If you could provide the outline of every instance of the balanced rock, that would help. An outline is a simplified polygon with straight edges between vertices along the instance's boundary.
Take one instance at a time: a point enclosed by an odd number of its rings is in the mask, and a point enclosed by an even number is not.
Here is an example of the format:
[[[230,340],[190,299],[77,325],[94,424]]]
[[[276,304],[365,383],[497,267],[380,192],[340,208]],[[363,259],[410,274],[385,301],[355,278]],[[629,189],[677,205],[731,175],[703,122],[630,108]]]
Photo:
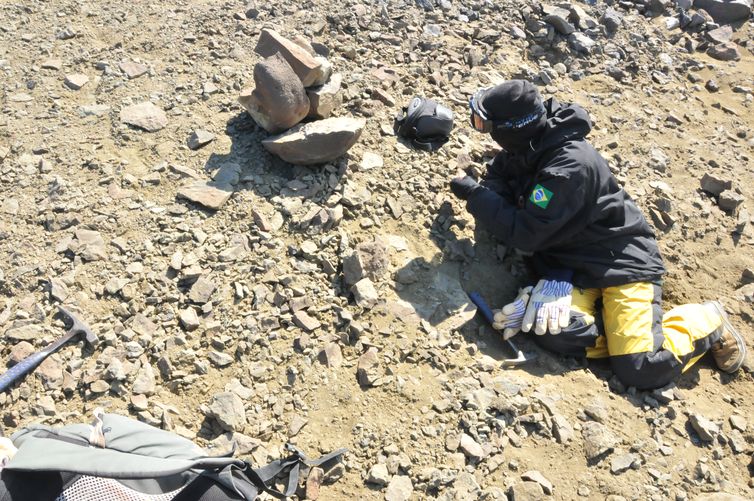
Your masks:
[[[342,95],[340,91],[342,80],[342,74],[334,74],[327,83],[321,86],[311,88],[306,91],[310,102],[309,117],[320,119],[329,117],[336,108],[342,104]]]
[[[285,133],[271,137],[262,141],[263,146],[272,153],[277,155],[285,161],[293,164],[302,165],[322,164],[334,160],[347,152],[358,140],[365,125],[365,120],[347,117],[325,119],[297,126]]]
[[[550,495],[553,491],[553,485],[543,474],[536,470],[531,470],[524,473],[521,478],[526,481],[532,481],[538,483],[542,488],[546,494]]]
[[[741,204],[745,201],[745,197],[735,191],[731,190],[725,190],[719,195],[718,200],[718,206],[723,210],[729,212],[735,212]]]
[[[460,448],[463,453],[468,457],[473,460],[480,460],[485,456],[485,452],[482,446],[470,436],[465,433],[461,435],[460,442]]]
[[[575,27],[567,20],[570,14],[568,10],[558,7],[554,7],[547,5],[543,5],[542,8],[545,22],[552,25],[561,35],[569,35],[575,31]]]
[[[167,126],[167,118],[165,112],[151,102],[144,102],[129,106],[121,110],[120,115],[120,120],[127,124],[141,128],[149,132],[155,132],[160,130]]]
[[[290,66],[301,83],[305,87],[323,84],[326,79],[322,79],[322,64],[312,55],[299,45],[285,38],[275,31],[268,29],[264,29],[261,33],[255,50],[258,54],[266,58],[280,54]]]
[[[719,425],[699,414],[689,414],[689,420],[692,427],[697,433],[700,439],[705,442],[712,442],[721,430]]]
[[[694,0],[694,7],[698,9],[702,9],[708,13],[714,20],[717,24],[726,24],[747,19],[751,16],[752,10],[752,0]]]
[[[722,192],[731,188],[732,186],[732,181],[718,176],[705,173],[700,182],[702,190],[718,197]]]
[[[585,34],[580,32],[572,32],[568,37],[568,41],[573,50],[580,53],[590,54],[593,48],[597,43]]]
[[[269,132],[274,134],[282,132],[297,124],[309,113],[310,103],[303,85],[289,64],[278,52],[255,65],[253,74],[255,83],[255,89],[242,91],[239,102],[253,118],[257,124]]]

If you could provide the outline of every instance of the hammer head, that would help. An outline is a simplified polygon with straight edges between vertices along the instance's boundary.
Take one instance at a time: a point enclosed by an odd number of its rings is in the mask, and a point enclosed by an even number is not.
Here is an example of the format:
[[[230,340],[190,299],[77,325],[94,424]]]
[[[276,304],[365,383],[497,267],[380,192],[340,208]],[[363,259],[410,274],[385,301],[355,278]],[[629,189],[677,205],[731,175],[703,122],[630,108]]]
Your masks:
[[[536,353],[531,355],[527,357],[525,353],[521,350],[510,340],[506,340],[506,343],[512,352],[516,354],[515,358],[504,359],[502,362],[502,367],[512,367],[522,365],[533,361],[537,359]]]
[[[68,329],[68,333],[83,334],[85,340],[88,344],[93,345],[97,343],[98,339],[91,329],[73,313],[61,306],[58,306],[60,312],[63,316],[68,318],[72,323],[71,327]]]

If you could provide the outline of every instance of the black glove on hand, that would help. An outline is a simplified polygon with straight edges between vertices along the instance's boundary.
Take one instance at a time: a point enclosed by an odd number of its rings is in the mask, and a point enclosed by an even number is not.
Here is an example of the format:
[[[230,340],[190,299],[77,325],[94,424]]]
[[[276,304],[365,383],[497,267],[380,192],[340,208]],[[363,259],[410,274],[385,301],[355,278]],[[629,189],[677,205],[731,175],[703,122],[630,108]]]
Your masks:
[[[455,178],[451,180],[451,190],[456,197],[461,199],[466,200],[476,188],[480,186],[475,179],[470,176],[466,176],[462,178]]]

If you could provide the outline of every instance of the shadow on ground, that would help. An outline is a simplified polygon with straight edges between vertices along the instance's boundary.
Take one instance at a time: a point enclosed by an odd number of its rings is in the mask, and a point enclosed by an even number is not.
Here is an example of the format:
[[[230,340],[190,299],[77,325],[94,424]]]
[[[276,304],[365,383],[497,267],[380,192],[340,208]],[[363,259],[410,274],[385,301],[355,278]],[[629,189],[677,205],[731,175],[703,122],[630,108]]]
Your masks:
[[[216,179],[225,168],[238,171],[238,178],[233,184],[236,197],[241,199],[241,203],[246,200],[242,193],[248,192],[268,201],[274,198],[292,198],[321,204],[337,191],[342,178],[348,169],[349,159],[348,154],[332,164],[320,165],[310,167],[293,165],[266,151],[261,141],[271,135],[260,128],[244,110],[227,120],[225,132],[231,143],[228,153],[211,153],[205,163],[202,174],[208,179]],[[178,198],[180,202],[211,215],[215,212],[188,201]],[[299,206],[295,203],[283,204],[283,211],[288,207],[294,210]]]
[[[506,345],[499,332],[493,329],[473,306],[469,308],[468,293],[479,292],[492,309],[499,308],[514,298],[520,286],[535,281],[533,277],[519,270],[525,268],[522,259],[513,252],[505,252],[486,232],[477,230],[473,240],[455,236],[454,227],[462,227],[462,221],[454,216],[452,205],[445,203],[435,217],[430,232],[431,240],[441,252],[432,263],[417,257],[396,273],[398,277],[404,274],[415,277],[413,282],[397,290],[400,299],[411,304],[414,311],[432,327],[448,331],[457,330],[468,344],[476,346],[480,352],[502,363],[504,359],[516,356]],[[561,375],[571,371],[587,369],[600,379],[609,383],[612,390],[637,407],[665,405],[650,392],[624,388],[616,381],[608,360],[591,360],[566,357],[539,348],[534,342],[531,335],[520,334],[512,340],[527,356],[536,359],[523,365],[507,369],[511,371],[523,371],[534,376]],[[699,369],[711,366],[706,358],[675,381],[678,390],[691,389],[700,383]],[[722,375],[724,384],[735,378]]]

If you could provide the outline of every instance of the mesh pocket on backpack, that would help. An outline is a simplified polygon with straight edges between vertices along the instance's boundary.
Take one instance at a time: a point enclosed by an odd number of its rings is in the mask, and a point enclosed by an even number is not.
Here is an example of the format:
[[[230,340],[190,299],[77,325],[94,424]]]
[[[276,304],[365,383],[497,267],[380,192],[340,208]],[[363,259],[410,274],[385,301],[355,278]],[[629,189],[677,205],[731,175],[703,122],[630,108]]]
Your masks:
[[[170,501],[182,491],[183,487],[172,492],[160,494],[144,494],[129,488],[116,480],[107,478],[87,476],[82,476],[63,491],[54,501]]]

